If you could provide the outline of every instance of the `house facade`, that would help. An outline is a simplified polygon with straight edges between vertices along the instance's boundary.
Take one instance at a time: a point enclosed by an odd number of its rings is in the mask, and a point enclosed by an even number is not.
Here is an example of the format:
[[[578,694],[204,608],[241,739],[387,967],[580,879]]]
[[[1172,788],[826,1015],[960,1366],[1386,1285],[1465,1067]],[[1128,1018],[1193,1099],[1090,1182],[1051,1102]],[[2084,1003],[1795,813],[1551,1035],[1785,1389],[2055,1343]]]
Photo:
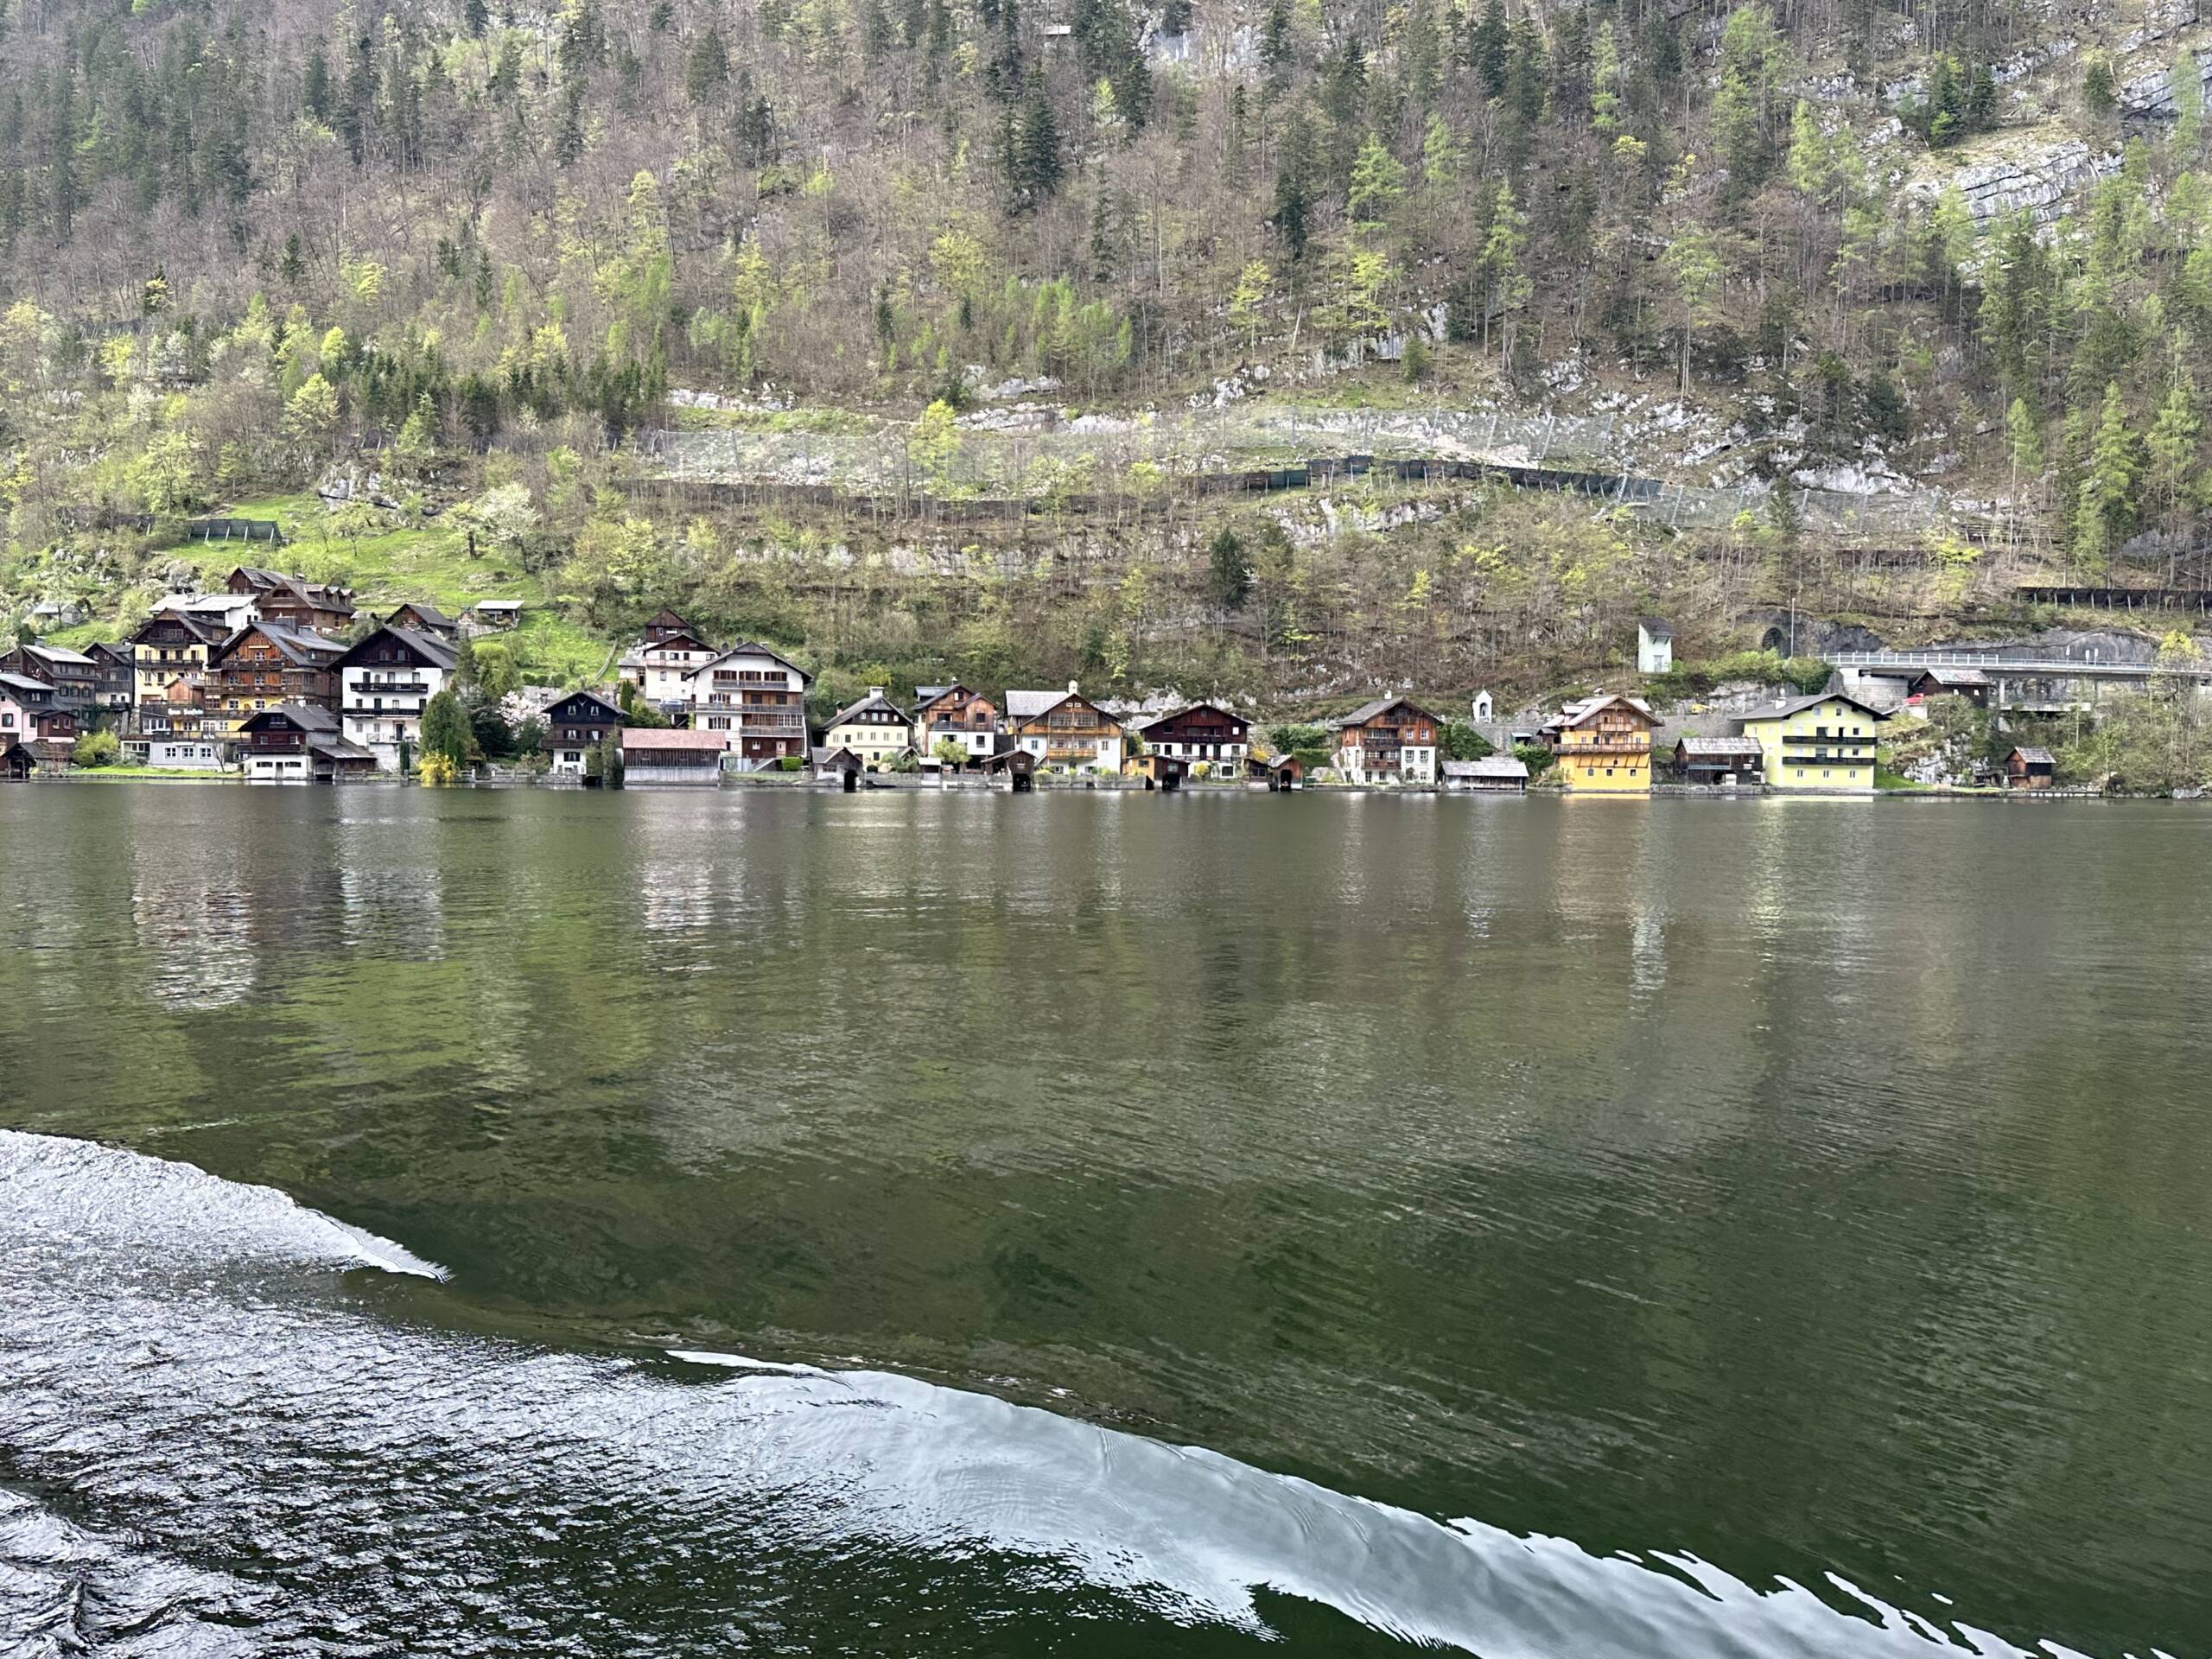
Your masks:
[[[1006,695],[1007,732],[1013,746],[1030,754],[1038,766],[1120,775],[1125,746],[1122,728],[1116,720],[1079,693],[1077,682],[1071,681],[1065,691],[1008,690]]]
[[[386,623],[347,650],[336,661],[340,683],[339,709],[345,739],[371,752],[381,771],[401,772],[406,756],[419,751],[421,717],[428,701],[448,685],[454,671],[458,650],[443,636]]]
[[[718,655],[714,647],[672,611],[664,609],[648,622],[639,643],[622,656],[618,664],[618,677],[637,687],[642,698],[668,715],[681,714],[690,700],[691,675]]]
[[[251,600],[255,619],[306,632],[341,632],[351,625],[355,610],[351,592],[331,585],[310,582],[296,575],[251,567],[239,567],[232,571],[225,584],[229,594]]]
[[[613,733],[624,729],[620,712],[613,703],[592,692],[579,690],[560,699],[545,709],[546,734],[544,743],[552,772],[582,774],[587,770],[587,753]]]
[[[948,686],[925,686],[918,689],[913,740],[917,749],[927,756],[940,741],[950,741],[961,746],[969,765],[978,765],[994,753],[999,724],[997,707],[990,700],[957,683]]]
[[[1340,776],[1354,785],[1390,781],[1433,785],[1438,777],[1439,721],[1433,713],[1406,698],[1373,699],[1336,723],[1337,744],[1332,763]]]
[[[368,751],[343,739],[337,716],[326,708],[281,703],[249,713],[237,731],[243,769],[248,781],[292,783],[330,782],[374,772],[376,760]]]
[[[150,617],[130,638],[135,683],[135,724],[146,735],[167,735],[176,730],[177,709],[188,709],[188,721],[194,734],[199,729],[209,655],[227,636],[213,626],[182,612],[162,611]]]
[[[866,696],[836,713],[829,720],[821,746],[830,750],[846,749],[859,756],[867,770],[880,772],[914,746],[912,721],[884,696],[882,687],[869,687]]]
[[[0,671],[41,682],[53,690],[54,708],[65,709],[86,721],[101,707],[102,672],[99,665],[87,655],[57,646],[22,644],[0,653]]]
[[[786,658],[763,645],[746,643],[716,654],[694,670],[687,683],[685,702],[693,728],[725,735],[740,765],[748,770],[772,766],[788,757],[805,757],[809,745],[804,701],[811,677]]]
[[[1651,782],[1652,734],[1658,721],[1642,700],[1603,693],[1568,705],[1544,730],[1567,789],[1585,792],[1649,792]]]
[[[1229,768],[1240,774],[1249,751],[1249,722],[1241,716],[1211,703],[1200,702],[1152,720],[1137,728],[1147,751],[1188,762],[1208,762],[1217,770]]]
[[[55,767],[66,762],[81,728],[78,711],[62,705],[57,690],[48,683],[9,671],[0,670],[0,752],[19,743],[41,765]]]
[[[83,654],[96,665],[96,708],[103,714],[118,720],[126,720],[136,701],[134,650],[127,642],[100,642],[88,645]]]
[[[1645,676],[1662,675],[1669,671],[1673,666],[1674,632],[1670,625],[1662,620],[1645,617],[1638,623],[1638,672]]]
[[[1797,698],[1744,715],[1740,723],[1744,735],[1758,741],[1763,753],[1763,772],[1766,786],[1775,790],[1871,793],[1874,787],[1876,728],[1885,713],[1845,692],[1833,690]]]
[[[304,705],[335,714],[339,682],[336,664],[346,651],[338,642],[279,623],[261,621],[242,630],[210,652],[204,690],[204,728],[225,734],[236,733],[251,715],[282,704]]]

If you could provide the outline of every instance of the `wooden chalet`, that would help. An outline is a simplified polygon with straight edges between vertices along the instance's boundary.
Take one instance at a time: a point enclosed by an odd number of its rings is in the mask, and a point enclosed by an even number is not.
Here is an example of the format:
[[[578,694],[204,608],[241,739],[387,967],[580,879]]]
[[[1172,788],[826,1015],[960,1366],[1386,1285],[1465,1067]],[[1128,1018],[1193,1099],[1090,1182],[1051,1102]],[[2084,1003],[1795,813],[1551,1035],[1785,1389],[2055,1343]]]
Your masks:
[[[1544,729],[1545,740],[1556,755],[1562,782],[1571,791],[1602,792],[1648,791],[1650,785],[1652,734],[1658,723],[1649,705],[1639,698],[1601,693],[1567,705]]]
[[[623,728],[623,717],[616,705],[591,691],[579,691],[569,694],[551,704],[543,714],[546,728],[544,744],[554,772],[585,772],[588,751]]]
[[[0,654],[0,671],[44,683],[53,690],[54,706],[66,709],[82,717],[89,717],[101,704],[103,677],[101,666],[87,655],[57,646],[22,643]]]
[[[295,703],[282,703],[250,713],[238,728],[244,772],[249,781],[328,783],[374,772],[376,759],[369,750],[346,741],[341,734],[337,716],[326,708]]]
[[[1007,747],[995,751],[984,763],[983,771],[998,785],[1016,792],[1032,792],[1034,787],[1034,775],[1038,763],[1036,754],[1027,748]]]
[[[726,734],[741,768],[755,770],[778,766],[785,760],[804,757],[809,747],[804,699],[812,677],[790,659],[761,643],[746,642],[715,654],[693,670],[685,685],[690,723],[696,728]]]
[[[335,713],[341,683],[338,666],[346,647],[318,633],[264,620],[243,629],[210,653],[204,694],[206,723],[223,732],[236,732],[250,715],[281,704],[302,705]]]
[[[450,643],[459,640],[461,622],[434,607],[416,602],[408,602],[399,607],[385,619],[385,626],[433,636]]]
[[[2018,746],[2011,750],[2004,763],[2004,779],[2006,789],[2024,790],[2047,789],[2054,786],[2056,780],[2056,757],[2047,749],[2028,746]]]
[[[1200,702],[1141,723],[1137,729],[1147,751],[1189,762],[1205,761],[1217,767],[1238,768],[1249,752],[1249,721],[1213,703]]]
[[[1040,766],[1098,772],[1115,776],[1121,774],[1124,741],[1122,728],[1111,715],[1079,693],[1077,683],[1071,680],[1065,691],[1008,690],[1006,695],[1007,734],[1013,747],[1028,752]]]
[[[1987,707],[1991,685],[1986,671],[1975,668],[1947,666],[1928,669],[1909,683],[1907,691],[1908,700],[1923,700],[1936,696],[1954,695],[1961,696],[1979,707]]]
[[[350,626],[355,611],[352,592],[331,585],[311,582],[296,575],[251,567],[238,567],[231,573],[225,586],[230,594],[251,598],[258,620],[309,632],[342,631]]]
[[[336,659],[340,683],[340,711],[345,737],[375,754],[380,770],[404,771],[407,757],[420,747],[420,720],[429,700],[448,687],[458,660],[458,642],[436,633],[387,622],[370,632]]]
[[[951,741],[961,747],[969,766],[980,766],[995,749],[1000,713],[994,702],[957,683],[950,685],[918,687],[913,722],[915,747],[927,756],[940,741]]]
[[[1337,745],[1333,760],[1337,770],[1349,783],[1363,784],[1389,780],[1429,785],[1436,782],[1440,721],[1433,713],[1404,697],[1382,697],[1365,703],[1336,723]]]
[[[97,667],[96,707],[105,714],[126,717],[136,699],[134,648],[124,642],[99,642],[87,646],[84,653]]]
[[[1756,787],[1763,781],[1764,749],[1754,737],[1720,735],[1717,736],[1686,736],[1677,741],[1674,758],[1676,776],[1684,783],[1707,787]]]

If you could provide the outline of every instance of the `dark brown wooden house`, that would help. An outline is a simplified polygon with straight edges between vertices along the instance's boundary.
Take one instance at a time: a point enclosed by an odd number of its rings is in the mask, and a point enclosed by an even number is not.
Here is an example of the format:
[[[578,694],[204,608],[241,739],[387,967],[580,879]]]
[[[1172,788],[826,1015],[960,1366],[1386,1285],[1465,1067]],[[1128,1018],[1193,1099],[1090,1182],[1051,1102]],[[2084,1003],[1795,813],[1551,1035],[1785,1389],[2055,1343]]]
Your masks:
[[[1338,723],[1334,764],[1347,780],[1356,784],[1393,779],[1418,784],[1433,784],[1437,779],[1439,721],[1433,714],[1407,698],[1384,697],[1365,703]]]
[[[587,690],[569,694],[548,708],[543,716],[546,726],[545,747],[553,772],[582,774],[587,770],[587,753],[623,727],[620,710],[611,702]]]
[[[461,630],[459,621],[435,607],[411,601],[401,606],[385,619],[385,625],[389,627],[428,634],[451,642],[458,640]]]
[[[2004,766],[2005,785],[2009,789],[2031,790],[2050,788],[2055,785],[2056,758],[2048,749],[2021,745],[2013,748],[2006,757]]]
[[[915,748],[926,756],[940,741],[952,741],[963,749],[967,766],[981,766],[994,751],[999,722],[997,708],[991,700],[959,683],[950,685],[918,687],[913,723]]]
[[[241,630],[211,653],[203,697],[207,723],[225,734],[236,732],[250,715],[282,703],[304,705],[335,713],[340,689],[339,661],[345,654],[344,645],[322,635],[264,620]]]
[[[87,718],[99,708],[102,677],[99,664],[85,654],[55,646],[24,643],[0,653],[0,671],[45,683],[54,690],[54,705]]]
[[[1928,669],[1910,683],[1907,691],[1908,697],[1915,700],[1950,694],[1962,696],[1977,706],[1986,707],[1991,686],[1986,673],[1979,668],[1946,667]]]
[[[329,782],[374,772],[377,765],[372,753],[342,738],[336,716],[326,709],[301,704],[280,704],[251,713],[238,729],[245,774],[249,781]]]
[[[1304,766],[1294,753],[1281,753],[1264,759],[1247,756],[1248,776],[1254,781],[1264,782],[1270,792],[1288,792],[1303,787]]]
[[[84,654],[95,664],[98,671],[97,707],[105,713],[117,716],[127,715],[136,701],[134,648],[127,642],[101,643],[88,645]]]
[[[251,596],[258,620],[308,632],[340,632],[350,626],[355,609],[351,592],[331,585],[310,582],[296,575],[251,567],[239,567],[232,571],[226,582],[229,593]]]
[[[1249,721],[1213,703],[1200,702],[1145,722],[1138,729],[1147,751],[1189,762],[1205,761],[1217,768],[1239,771],[1249,751]]]

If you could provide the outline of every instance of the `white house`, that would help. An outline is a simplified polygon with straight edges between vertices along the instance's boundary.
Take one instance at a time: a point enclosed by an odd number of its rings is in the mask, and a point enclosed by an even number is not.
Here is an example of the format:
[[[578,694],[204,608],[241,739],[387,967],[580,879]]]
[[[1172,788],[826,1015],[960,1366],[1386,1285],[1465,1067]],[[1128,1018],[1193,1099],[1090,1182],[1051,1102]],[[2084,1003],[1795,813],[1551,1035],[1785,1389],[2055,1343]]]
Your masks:
[[[220,771],[224,768],[223,746],[209,737],[179,735],[150,736],[140,741],[143,751],[143,764],[152,767],[175,770]]]
[[[1332,760],[1336,769],[1345,780],[1357,785],[1387,781],[1432,785],[1437,781],[1439,722],[1434,715],[1420,705],[1402,697],[1385,697],[1370,701],[1337,723],[1338,746]]]
[[[804,698],[812,677],[788,659],[764,645],[748,642],[711,655],[695,667],[684,683],[683,702],[694,728],[727,734],[739,769],[755,770],[773,766],[787,757],[804,757],[809,749]]]
[[[421,719],[424,705],[450,683],[458,657],[454,644],[434,633],[385,624],[365,637],[337,660],[340,680],[340,711],[344,739],[372,752],[378,770],[395,772],[403,769],[403,757],[419,751]]]
[[[1076,681],[1071,681],[1065,691],[1008,690],[1006,695],[1006,726],[1015,747],[1031,754],[1038,766],[1120,775],[1126,742],[1123,729],[1111,715],[1080,695]]]
[[[618,659],[618,677],[637,687],[645,700],[671,715],[682,712],[690,701],[691,676],[715,658],[717,653],[691,626],[671,610],[664,609],[648,622],[640,642]]]
[[[1646,618],[1638,624],[1638,672],[1644,675],[1658,675],[1670,671],[1673,663],[1674,632],[1669,624],[1658,619]]]

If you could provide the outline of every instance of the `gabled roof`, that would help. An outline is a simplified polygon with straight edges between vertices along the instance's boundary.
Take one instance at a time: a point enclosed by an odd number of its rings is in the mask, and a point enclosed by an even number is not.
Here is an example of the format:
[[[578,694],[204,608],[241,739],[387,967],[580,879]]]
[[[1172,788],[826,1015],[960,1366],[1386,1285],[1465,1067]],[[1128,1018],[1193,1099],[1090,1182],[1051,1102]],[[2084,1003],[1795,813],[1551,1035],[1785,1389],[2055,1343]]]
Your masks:
[[[436,607],[420,602],[408,601],[395,608],[391,615],[396,616],[404,612],[410,612],[426,626],[435,628],[453,628],[458,626],[454,620]],[[386,618],[386,625],[390,626],[390,619]]]
[[[1009,689],[1005,695],[1005,710],[1009,718],[1021,720],[1039,717],[1078,694],[1069,690],[1020,690]]]
[[[32,693],[50,696],[54,693],[54,688],[47,683],[30,677],[7,671],[0,671],[0,692]]]
[[[1438,717],[1405,696],[1389,696],[1368,701],[1333,723],[1334,728],[1339,730],[1351,727],[1363,725],[1382,714],[1402,705],[1432,721]]]
[[[353,608],[351,592],[331,584],[311,582],[297,575],[243,565],[233,569],[232,577],[243,576],[257,594],[283,589],[306,605],[351,613]]]
[[[1237,724],[1249,726],[1244,717],[1211,702],[1198,702],[1176,708],[1145,721],[1139,729],[1147,732],[1155,727],[1200,710],[1208,710]]]
[[[878,692],[871,694],[840,710],[825,722],[825,730],[834,728],[865,712],[879,709],[889,712],[901,722],[912,726],[911,718],[886,696]]]
[[[2038,747],[2018,746],[2012,751],[2012,754],[2018,755],[2024,764],[2056,766],[2055,756],[2050,751]]]
[[[641,639],[634,650],[641,655],[649,652],[663,652],[674,649],[695,648],[702,652],[713,652],[716,648],[692,630],[685,630],[666,632],[656,639]]]
[[[248,634],[259,632],[289,662],[306,667],[330,667],[345,653],[346,648],[340,643],[313,631],[264,620],[247,626],[227,637],[210,658],[227,658]]]
[[[470,607],[474,610],[498,612],[514,611],[518,613],[523,607],[523,601],[509,599],[487,599],[477,601]]]
[[[335,734],[339,730],[337,718],[328,711],[315,706],[295,702],[284,702],[257,712],[243,721],[238,728],[242,733],[261,729],[276,717],[282,716],[310,734]]]
[[[1990,683],[1986,674],[1981,668],[1931,667],[1923,671],[1915,679],[1932,679],[1941,685],[1984,689]]]
[[[1888,718],[1888,712],[1847,692],[1833,689],[1788,700],[1766,707],[1747,710],[1739,717],[1745,723],[1784,718],[1825,702],[1839,701],[1858,709],[1877,721]]]
[[[95,666],[92,658],[73,650],[57,646],[35,644],[25,644],[19,648],[27,654],[41,658],[51,663],[87,666]]]
[[[732,658],[743,655],[765,657],[780,664],[799,676],[803,685],[811,683],[813,676],[781,653],[762,644],[747,641],[723,649],[708,661],[691,670],[692,677],[705,672]]]
[[[458,657],[458,646],[439,636],[416,630],[400,627],[384,623],[343,652],[334,666],[359,666],[371,644],[385,635],[399,641],[435,666],[449,671],[455,667]]]
[[[325,755],[334,760],[371,761],[375,759],[372,751],[341,736],[326,735],[310,735],[308,746],[310,752]]]
[[[97,660],[101,655],[125,666],[131,666],[133,659],[127,642],[96,642],[88,646],[86,655]]]
[[[1648,703],[1643,700],[1618,694],[1599,694],[1567,705],[1561,711],[1557,723],[1561,729],[1580,726],[1609,706],[1618,704],[1624,706],[1650,721],[1655,718]]]
[[[589,690],[578,690],[558,697],[545,709],[545,715],[549,720],[554,717],[556,711],[572,701],[582,700],[593,705],[595,712],[588,715],[570,715],[570,720],[582,719],[587,723],[607,722],[619,724],[622,718],[620,708],[609,700]]]
[[[158,625],[167,622],[179,625],[205,645],[219,645],[226,635],[222,626],[183,610],[163,609],[152,613],[131,637],[131,643],[137,643]]]
[[[1661,619],[1654,618],[1645,618],[1639,620],[1638,628],[1649,637],[1654,639],[1670,639],[1674,638],[1674,631],[1670,624]]]

